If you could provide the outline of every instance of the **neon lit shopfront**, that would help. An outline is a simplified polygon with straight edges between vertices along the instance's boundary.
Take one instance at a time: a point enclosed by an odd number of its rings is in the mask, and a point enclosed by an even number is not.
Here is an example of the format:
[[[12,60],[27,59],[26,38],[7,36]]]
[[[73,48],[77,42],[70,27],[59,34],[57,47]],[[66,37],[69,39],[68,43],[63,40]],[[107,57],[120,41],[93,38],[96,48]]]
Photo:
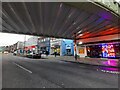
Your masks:
[[[105,57],[115,57],[115,50],[113,45],[111,44],[112,45],[108,44],[103,44],[102,47],[102,56]]]
[[[120,43],[107,43],[105,44],[93,45],[87,46],[87,56],[97,58],[120,58]]]

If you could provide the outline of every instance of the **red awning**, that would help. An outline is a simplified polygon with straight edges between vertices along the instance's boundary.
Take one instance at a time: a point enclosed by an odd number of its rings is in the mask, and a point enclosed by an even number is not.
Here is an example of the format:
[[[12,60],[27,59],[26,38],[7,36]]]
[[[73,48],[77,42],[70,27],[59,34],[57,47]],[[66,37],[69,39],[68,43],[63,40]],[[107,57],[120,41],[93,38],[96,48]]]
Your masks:
[[[26,52],[27,50],[35,48],[37,46],[27,46],[29,47],[25,47]]]

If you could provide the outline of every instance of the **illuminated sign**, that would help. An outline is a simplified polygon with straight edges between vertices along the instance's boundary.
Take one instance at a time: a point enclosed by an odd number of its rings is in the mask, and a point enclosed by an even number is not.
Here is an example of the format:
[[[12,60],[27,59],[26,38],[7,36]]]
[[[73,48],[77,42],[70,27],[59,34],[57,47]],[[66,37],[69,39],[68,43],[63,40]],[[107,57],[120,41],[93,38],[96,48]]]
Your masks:
[[[115,51],[113,45],[109,45],[106,44],[102,45],[102,51],[103,57],[115,57]]]
[[[66,45],[66,49],[71,49],[71,45]]]
[[[25,47],[25,49],[26,51],[30,49],[35,49],[35,46],[27,46],[29,47]]]
[[[84,48],[80,48],[79,50],[79,54],[84,54]]]

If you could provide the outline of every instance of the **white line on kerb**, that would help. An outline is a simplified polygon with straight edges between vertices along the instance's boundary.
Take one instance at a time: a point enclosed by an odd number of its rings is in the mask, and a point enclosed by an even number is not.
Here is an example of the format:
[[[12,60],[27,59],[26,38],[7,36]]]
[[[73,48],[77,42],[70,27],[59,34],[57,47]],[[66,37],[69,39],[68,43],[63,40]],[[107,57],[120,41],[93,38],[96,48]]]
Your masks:
[[[12,63],[14,64],[20,68],[30,73],[31,73],[33,72],[29,70],[18,64],[14,62]]]

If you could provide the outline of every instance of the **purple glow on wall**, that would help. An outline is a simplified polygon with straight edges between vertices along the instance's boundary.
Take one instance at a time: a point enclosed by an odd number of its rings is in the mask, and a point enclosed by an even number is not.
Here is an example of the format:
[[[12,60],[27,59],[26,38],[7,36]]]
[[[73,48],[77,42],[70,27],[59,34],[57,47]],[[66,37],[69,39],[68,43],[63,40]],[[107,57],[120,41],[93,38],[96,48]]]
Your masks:
[[[104,19],[105,18],[101,18],[96,21],[97,24],[101,23]]]
[[[106,12],[100,12],[99,14],[102,18],[107,19],[111,19],[111,14],[105,11]]]

